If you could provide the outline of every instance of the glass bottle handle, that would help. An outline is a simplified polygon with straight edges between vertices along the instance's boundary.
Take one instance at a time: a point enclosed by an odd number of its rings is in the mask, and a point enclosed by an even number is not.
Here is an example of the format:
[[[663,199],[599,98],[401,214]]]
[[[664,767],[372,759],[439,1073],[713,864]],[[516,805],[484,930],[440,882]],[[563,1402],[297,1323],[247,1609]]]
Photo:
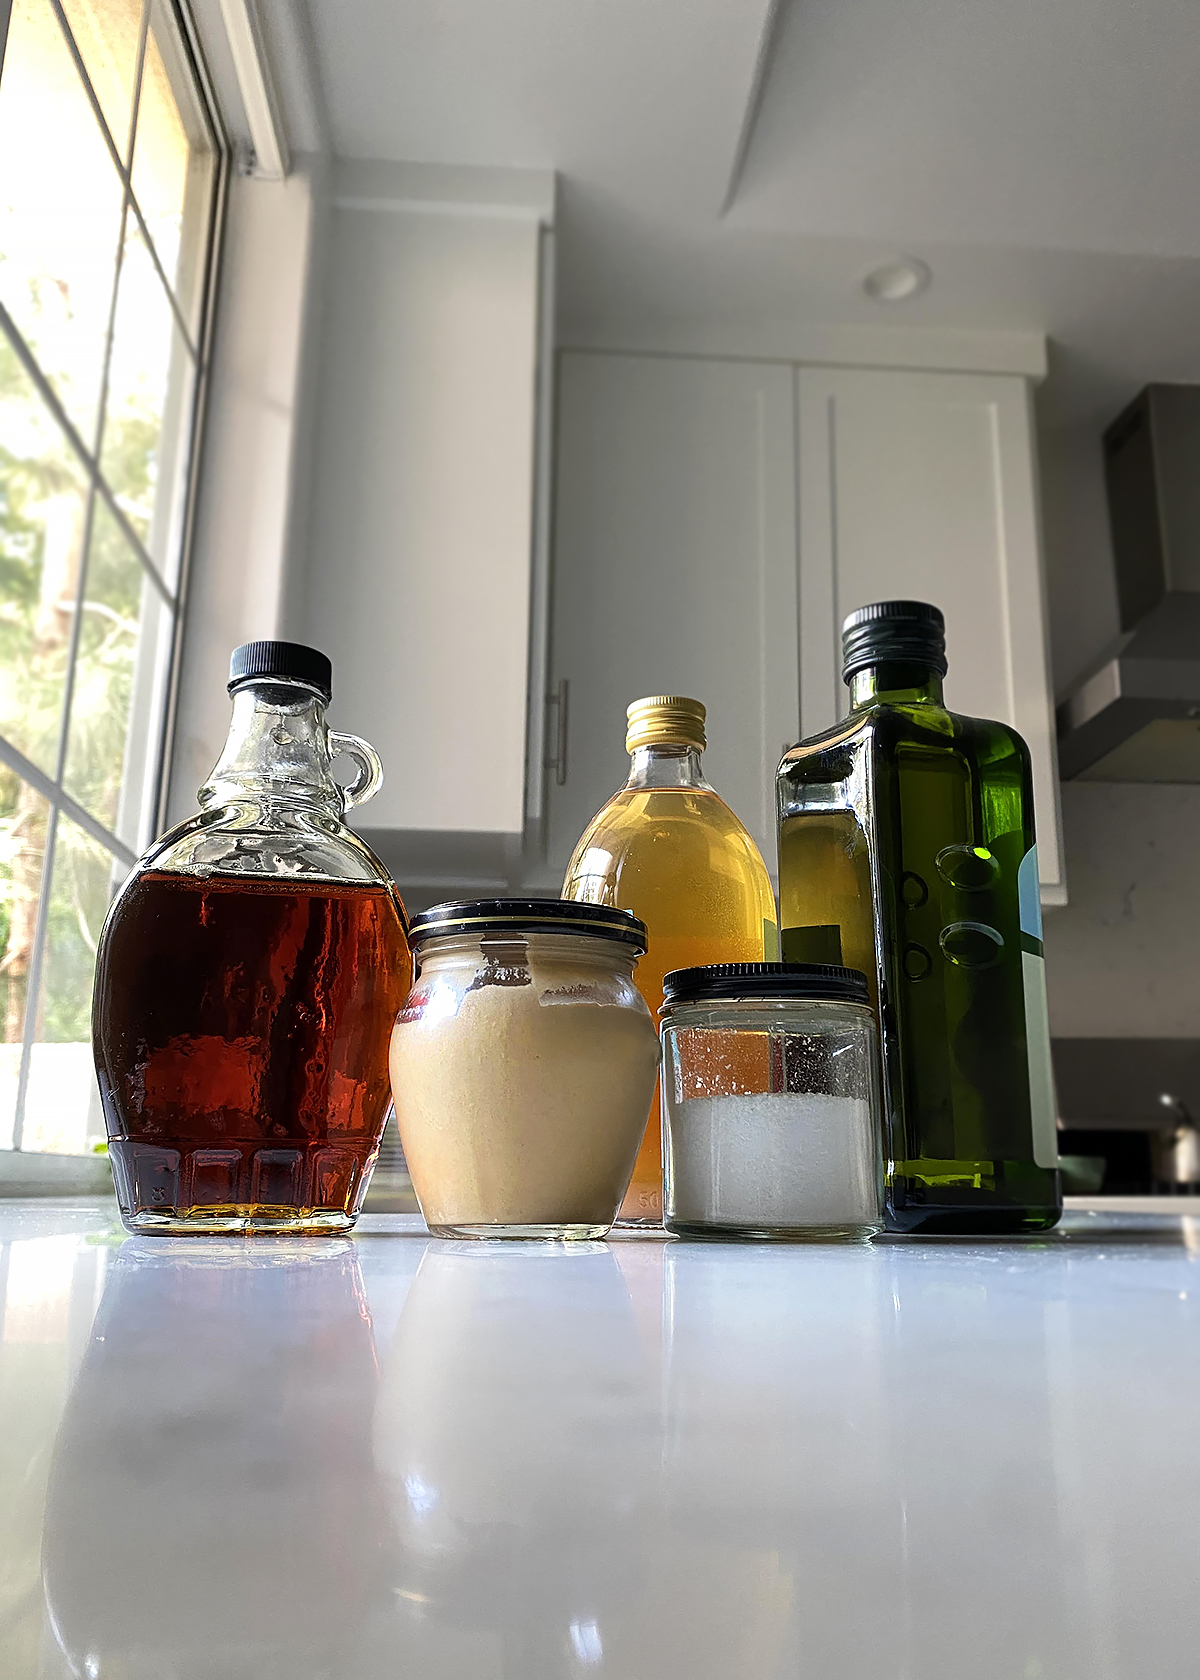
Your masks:
[[[331,756],[345,754],[355,760],[360,771],[354,782],[342,789],[345,809],[364,803],[378,792],[383,782],[383,765],[378,755],[368,742],[354,735],[330,730],[329,735]]]

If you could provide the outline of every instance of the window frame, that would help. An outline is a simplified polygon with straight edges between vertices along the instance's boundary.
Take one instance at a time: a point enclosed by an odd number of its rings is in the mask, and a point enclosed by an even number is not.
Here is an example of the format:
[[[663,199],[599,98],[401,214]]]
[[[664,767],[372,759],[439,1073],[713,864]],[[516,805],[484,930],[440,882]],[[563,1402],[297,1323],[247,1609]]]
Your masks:
[[[165,12],[176,31],[195,100],[212,141],[213,175],[205,222],[195,325],[190,328],[181,316],[174,284],[168,279],[133,187],[131,158],[123,158],[60,0],[42,0],[56,21],[122,188],[122,225],[140,231],[166,291],[175,322],[195,358],[192,388],[175,424],[186,428],[188,443],[178,517],[178,545],[170,580],[157,566],[147,542],[137,535],[107,479],[101,455],[86,443],[6,307],[0,302],[0,334],[12,349],[79,466],[90,502],[103,502],[120,527],[170,619],[165,631],[164,675],[146,746],[144,827],[136,842],[140,848],[165,827],[172,746],[175,736],[190,577],[205,456],[206,430],[218,297],[234,149],[188,0],[142,0],[139,28],[139,106],[141,68],[155,8]],[[66,816],[113,856],[114,863],[132,868],[139,853],[74,799],[64,785],[66,766],[65,741],[74,689],[81,613],[75,612],[63,695],[57,776],[49,775],[0,735],[0,760],[49,804],[49,827],[40,871],[37,915],[27,980],[26,1009],[11,1149],[0,1147],[0,1195],[28,1193],[31,1182],[60,1193],[109,1187],[107,1163],[102,1156],[62,1154],[23,1147],[25,1110],[46,949],[59,817]],[[0,0],[0,77],[4,67],[13,0]],[[119,260],[113,271],[114,309],[123,266]],[[52,1171],[29,1173],[32,1162],[53,1163]],[[110,317],[105,344],[109,353],[115,321]],[[87,574],[86,554],[79,585],[82,591]]]
[[[184,636],[206,437],[206,422],[229,186],[235,155],[235,144],[222,118],[220,104],[208,69],[196,25],[187,0],[163,0],[173,11],[187,50],[198,94],[203,101],[214,137],[215,172],[206,239],[208,244],[199,317],[196,381],[192,397],[191,438],[175,592],[176,600],[168,674],[161,716],[153,804],[155,834],[166,827],[169,790],[169,772],[176,728]]]

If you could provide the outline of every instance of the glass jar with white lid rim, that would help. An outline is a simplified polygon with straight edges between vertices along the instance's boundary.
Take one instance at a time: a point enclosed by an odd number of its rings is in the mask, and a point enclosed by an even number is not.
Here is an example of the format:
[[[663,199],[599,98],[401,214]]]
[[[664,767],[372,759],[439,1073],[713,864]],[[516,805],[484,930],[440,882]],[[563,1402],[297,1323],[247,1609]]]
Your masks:
[[[678,1235],[830,1241],[865,1241],[882,1228],[883,1157],[876,1026],[864,976],[857,971],[824,964],[740,963],[674,971],[664,983],[662,1102],[665,1226]]]

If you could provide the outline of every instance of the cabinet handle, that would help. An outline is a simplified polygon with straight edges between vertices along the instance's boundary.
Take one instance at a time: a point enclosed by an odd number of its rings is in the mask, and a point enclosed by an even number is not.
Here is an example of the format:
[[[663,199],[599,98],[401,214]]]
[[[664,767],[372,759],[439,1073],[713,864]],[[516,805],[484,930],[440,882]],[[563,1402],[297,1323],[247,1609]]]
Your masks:
[[[553,756],[544,759],[544,768],[555,773],[556,785],[563,786],[567,780],[568,768],[569,680],[564,678],[559,681],[556,690],[546,694],[546,705],[556,710],[556,721]]]

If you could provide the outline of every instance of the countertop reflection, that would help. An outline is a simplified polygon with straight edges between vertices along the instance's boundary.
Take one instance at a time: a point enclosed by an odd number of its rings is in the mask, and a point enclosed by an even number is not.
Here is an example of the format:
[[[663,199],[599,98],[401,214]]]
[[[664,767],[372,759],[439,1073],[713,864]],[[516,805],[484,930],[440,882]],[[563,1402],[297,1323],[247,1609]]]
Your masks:
[[[368,1216],[353,1241],[126,1239],[108,1204],[0,1203],[0,1676],[98,1680],[489,1679],[898,1676],[908,1680],[1088,1680],[1193,1674],[1200,1663],[1200,1613],[1195,1606],[1200,1444],[1194,1422],[1200,1382],[1200,1219],[1074,1214],[1046,1239],[996,1243],[883,1241],[864,1249],[707,1245],[628,1237],[571,1250],[433,1242],[412,1216]]]

